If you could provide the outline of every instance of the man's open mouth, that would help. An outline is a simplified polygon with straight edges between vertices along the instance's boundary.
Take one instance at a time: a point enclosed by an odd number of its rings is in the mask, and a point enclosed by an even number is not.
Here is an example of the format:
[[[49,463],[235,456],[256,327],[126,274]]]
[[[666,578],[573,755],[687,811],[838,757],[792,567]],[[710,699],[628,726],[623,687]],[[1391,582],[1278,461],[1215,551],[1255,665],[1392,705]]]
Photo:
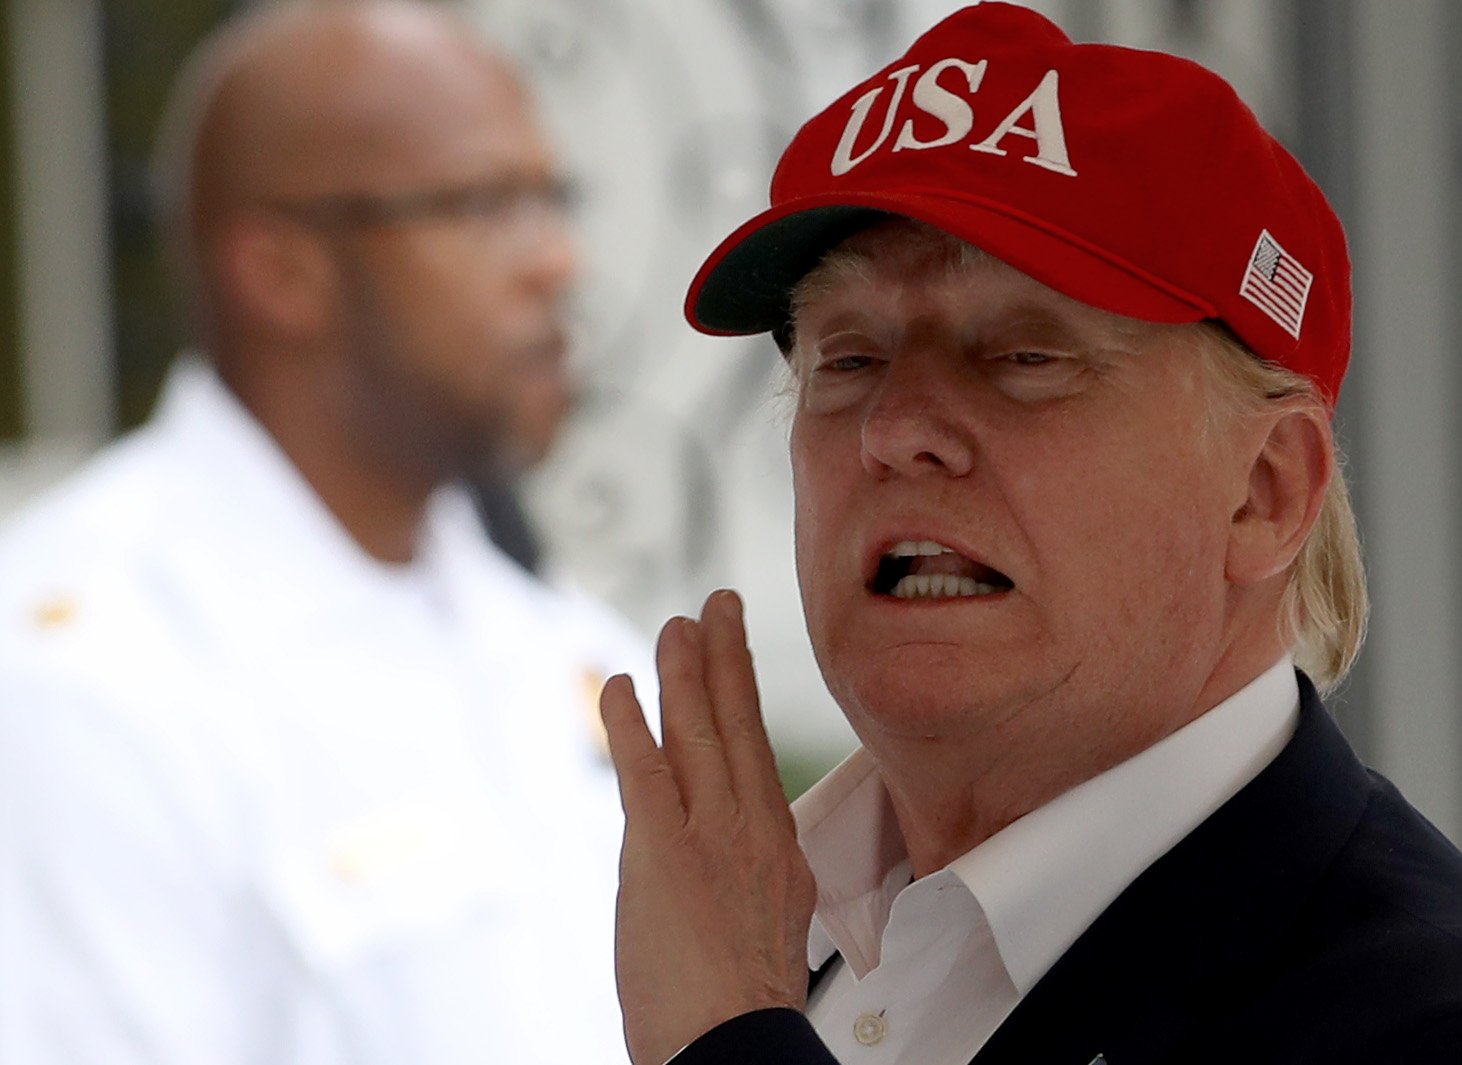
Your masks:
[[[963,555],[947,546],[931,540],[902,541],[891,546],[880,559],[871,585],[874,594],[904,599],[923,598],[968,598],[993,595],[1013,589],[1013,582],[998,570]]]

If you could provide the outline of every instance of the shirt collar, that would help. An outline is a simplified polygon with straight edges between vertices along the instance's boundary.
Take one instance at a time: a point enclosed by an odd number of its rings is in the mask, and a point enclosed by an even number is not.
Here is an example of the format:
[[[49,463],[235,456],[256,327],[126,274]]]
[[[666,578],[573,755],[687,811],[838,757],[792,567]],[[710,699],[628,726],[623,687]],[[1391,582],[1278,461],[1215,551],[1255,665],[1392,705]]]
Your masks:
[[[870,753],[860,747],[792,805],[800,842],[816,878],[818,899],[809,940],[809,967],[815,971],[839,951],[859,975],[877,965],[879,941],[895,896],[909,882],[910,864],[889,798]]]
[[[1136,756],[1074,788],[1018,820],[950,864],[949,868],[970,891],[987,916],[1003,963],[1023,996],[1089,925],[1138,875],[1231,797],[1275,757],[1293,733],[1298,714],[1298,691],[1291,657],[1286,656],[1234,695]],[[809,966],[817,970],[837,951],[860,976],[874,966],[893,901],[908,881],[908,859],[888,797],[871,756],[861,747],[793,805],[799,836],[818,884],[818,902],[809,939]]]
[[[441,576],[461,569],[460,559],[490,553],[485,534],[465,491],[453,485],[438,490],[430,500],[420,534],[418,558],[407,565],[389,565],[371,557],[350,537],[267,430],[259,423],[202,358],[186,353],[170,369],[156,414],[148,431],[173,456],[172,467],[188,486],[177,498],[188,501],[175,517],[175,523],[193,522],[196,527],[173,542],[174,562],[198,581],[247,582],[250,600],[278,626],[312,628],[323,614],[348,618],[451,581]],[[222,573],[214,560],[221,551],[235,563]],[[193,564],[186,557],[190,549],[205,555]]]
[[[952,863],[952,869],[982,904],[1008,971],[1021,994],[1025,994],[1106,907],[1147,868],[1257,775],[1281,750],[1294,731],[1298,715],[1298,690],[1291,657],[1285,657],[1233,696],[1139,754],[1076,787],[1021,818]]]

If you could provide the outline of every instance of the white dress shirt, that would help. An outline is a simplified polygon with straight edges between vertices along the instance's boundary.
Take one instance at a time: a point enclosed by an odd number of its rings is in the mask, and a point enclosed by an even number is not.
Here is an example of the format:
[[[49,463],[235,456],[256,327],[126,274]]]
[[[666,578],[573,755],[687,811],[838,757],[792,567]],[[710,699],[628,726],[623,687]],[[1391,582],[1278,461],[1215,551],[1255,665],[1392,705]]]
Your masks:
[[[613,778],[595,730],[596,681],[627,668],[651,699],[655,680],[646,643],[606,611],[549,591],[489,545],[465,494],[449,489],[433,498],[416,562],[384,566],[355,545],[261,428],[203,366],[186,364],[173,373],[158,416],[22,515],[0,535],[0,839],[0,1064],[434,1065],[622,1062],[625,1057],[613,981],[612,924],[621,818]]]
[[[1049,968],[1136,877],[1236,793],[1276,756],[1293,733],[1299,712],[1292,660],[1287,656],[1229,699],[1136,756],[1030,812],[939,871],[910,883],[910,863],[886,792],[870,755],[861,748],[808,792],[794,807],[801,839],[818,883],[819,899],[809,941],[808,965],[815,970],[841,954],[812,996],[808,1016],[843,1065],[965,1065]]]

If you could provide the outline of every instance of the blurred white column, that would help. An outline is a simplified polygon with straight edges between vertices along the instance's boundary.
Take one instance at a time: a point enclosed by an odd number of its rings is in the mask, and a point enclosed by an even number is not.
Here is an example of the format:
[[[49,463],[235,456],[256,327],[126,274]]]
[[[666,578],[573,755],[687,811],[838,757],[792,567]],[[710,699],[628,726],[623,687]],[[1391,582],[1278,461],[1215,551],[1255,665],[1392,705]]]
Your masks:
[[[8,0],[14,109],[21,372],[24,415],[32,441],[64,440],[70,445],[101,442],[113,428],[113,328],[110,298],[101,0]]]
[[[1448,329],[1455,294],[1448,240],[1451,159],[1446,90],[1446,0],[1360,0],[1354,5],[1356,61],[1356,294],[1359,307],[1355,368],[1361,437],[1365,448],[1368,549],[1374,614],[1367,654],[1372,672],[1378,766],[1454,840],[1462,839],[1462,627],[1459,623],[1459,493],[1457,485],[1459,378],[1455,338]]]

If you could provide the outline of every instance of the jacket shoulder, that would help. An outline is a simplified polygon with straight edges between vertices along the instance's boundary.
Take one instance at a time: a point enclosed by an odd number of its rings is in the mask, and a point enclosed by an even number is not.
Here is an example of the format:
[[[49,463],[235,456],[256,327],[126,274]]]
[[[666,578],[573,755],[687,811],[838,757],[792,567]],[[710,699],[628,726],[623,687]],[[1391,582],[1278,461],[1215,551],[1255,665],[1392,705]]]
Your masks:
[[[700,1037],[672,1059],[671,1065],[747,1065],[750,1061],[762,1065],[838,1065],[836,1059],[816,1034],[805,1014],[787,1008],[760,1009],[728,1020]]]
[[[1318,879],[1289,936],[1276,953],[1270,980],[1257,983],[1263,989],[1224,1021],[1229,1030],[1264,1034],[1263,1061],[1334,1062],[1404,1061],[1411,1065],[1457,1062],[1462,1051],[1462,853],[1383,777],[1371,772],[1365,809],[1351,834]]]

